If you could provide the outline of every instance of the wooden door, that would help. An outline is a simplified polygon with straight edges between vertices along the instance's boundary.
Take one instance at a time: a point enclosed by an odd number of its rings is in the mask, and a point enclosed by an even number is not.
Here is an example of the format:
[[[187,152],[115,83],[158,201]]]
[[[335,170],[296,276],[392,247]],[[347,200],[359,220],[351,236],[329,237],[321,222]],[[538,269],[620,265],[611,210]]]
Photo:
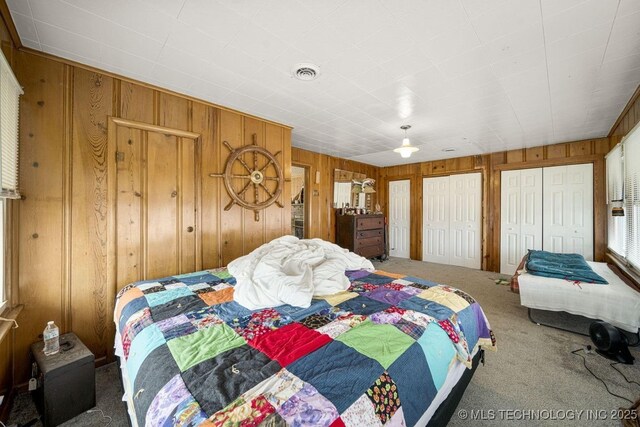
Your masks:
[[[593,164],[580,164],[576,165],[543,168],[543,201],[544,205],[543,246],[546,251],[561,253],[577,253],[582,255],[588,260],[593,260],[593,218],[594,214],[593,201]]]
[[[450,205],[449,212],[450,228],[449,263],[453,265],[481,269],[481,241],[482,219],[481,207],[482,199],[482,182],[481,173],[467,173],[465,174],[453,175],[449,177],[449,188],[450,194],[448,200]]]
[[[409,258],[410,252],[410,180],[402,180],[398,181],[389,181],[389,255],[394,257]]]
[[[156,278],[195,271],[201,268],[198,210],[199,196],[197,161],[199,150],[198,138],[178,132],[172,134],[170,129],[155,130],[123,125],[117,125],[115,134],[116,166],[115,200],[116,210],[115,219],[116,243],[116,281],[118,289],[131,282]]]
[[[449,264],[449,257],[449,177],[423,178],[423,261]]]

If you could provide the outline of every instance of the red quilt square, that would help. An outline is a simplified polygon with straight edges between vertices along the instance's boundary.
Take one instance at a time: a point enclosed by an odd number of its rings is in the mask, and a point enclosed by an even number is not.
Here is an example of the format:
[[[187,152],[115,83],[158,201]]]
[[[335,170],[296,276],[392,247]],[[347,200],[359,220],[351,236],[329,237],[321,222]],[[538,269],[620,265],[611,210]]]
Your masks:
[[[276,360],[284,367],[298,359],[314,351],[332,341],[331,337],[308,328],[300,323],[295,322],[264,334],[249,342],[250,345],[263,352],[272,359]]]

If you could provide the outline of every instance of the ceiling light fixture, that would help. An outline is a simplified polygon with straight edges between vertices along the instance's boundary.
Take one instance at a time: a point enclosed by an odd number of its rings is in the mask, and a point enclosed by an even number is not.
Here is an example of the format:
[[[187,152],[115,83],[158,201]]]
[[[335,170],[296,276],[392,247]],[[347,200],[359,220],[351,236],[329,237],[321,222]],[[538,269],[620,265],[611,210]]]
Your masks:
[[[404,125],[400,127],[403,131],[404,129],[405,135],[403,139],[401,147],[394,149],[393,151],[400,154],[402,158],[410,158],[411,154],[418,151],[418,148],[411,145],[408,137],[407,136],[407,130],[412,127],[409,125]]]

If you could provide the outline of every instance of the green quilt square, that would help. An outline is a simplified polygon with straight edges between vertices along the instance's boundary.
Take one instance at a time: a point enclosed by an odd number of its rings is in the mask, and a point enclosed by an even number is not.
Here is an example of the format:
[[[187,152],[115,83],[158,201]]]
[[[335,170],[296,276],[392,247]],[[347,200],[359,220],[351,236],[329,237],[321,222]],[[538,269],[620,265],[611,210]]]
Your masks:
[[[216,271],[212,272],[212,274],[222,280],[229,279],[232,277],[228,270],[224,269],[225,270]]]
[[[167,342],[167,344],[179,368],[183,372],[201,362],[214,357],[221,353],[245,344],[245,340],[229,327],[225,324],[218,324],[198,331],[192,334],[173,339]]]
[[[415,342],[412,338],[401,332],[391,324],[376,324],[367,320],[354,328],[336,338],[339,341],[365,355],[377,361],[386,369]]]

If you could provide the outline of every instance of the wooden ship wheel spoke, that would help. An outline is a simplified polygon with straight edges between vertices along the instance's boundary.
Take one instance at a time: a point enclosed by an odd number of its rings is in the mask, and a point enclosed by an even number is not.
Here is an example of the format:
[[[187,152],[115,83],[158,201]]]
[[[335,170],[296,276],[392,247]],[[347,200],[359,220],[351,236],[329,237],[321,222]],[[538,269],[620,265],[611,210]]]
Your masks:
[[[225,208],[225,212],[236,204],[244,208],[255,211],[255,221],[259,221],[259,210],[264,209],[274,203],[281,208],[285,206],[278,200],[283,190],[284,180],[282,168],[276,157],[282,152],[278,151],[274,155],[264,148],[257,145],[257,136],[253,133],[253,144],[234,149],[227,141],[222,142],[230,152],[226,162],[224,172],[220,174],[212,173],[208,176],[223,178],[226,190],[231,199]],[[234,181],[247,182],[239,191]],[[275,189],[270,189],[265,182],[275,182]],[[247,163],[245,155],[251,156],[252,166]],[[238,172],[238,163],[246,173]],[[253,187],[253,192],[248,191]],[[265,165],[259,166],[262,162]]]

